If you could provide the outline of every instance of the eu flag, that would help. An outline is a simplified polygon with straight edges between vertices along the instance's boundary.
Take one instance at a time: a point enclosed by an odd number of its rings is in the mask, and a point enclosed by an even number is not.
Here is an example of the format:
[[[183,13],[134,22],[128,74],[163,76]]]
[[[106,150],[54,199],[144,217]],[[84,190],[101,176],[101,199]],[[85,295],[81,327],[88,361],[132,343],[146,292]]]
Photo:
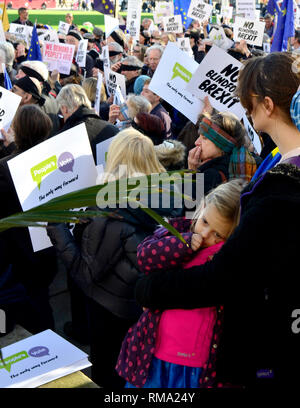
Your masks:
[[[193,19],[187,17],[188,10],[190,5],[190,1],[184,0],[174,0],[174,15],[176,15],[181,14],[182,18],[182,23],[185,28],[188,28],[191,23],[192,23]]]
[[[94,10],[95,10],[103,14],[107,14],[112,15],[114,14],[114,6],[111,0],[94,0]]]
[[[9,76],[7,72],[4,64],[3,63],[4,67],[4,85],[5,89],[10,90],[12,89],[12,84]]]
[[[42,61],[42,57],[37,32],[36,23],[33,28],[31,42],[29,52],[28,50],[27,60],[35,60]]]
[[[273,15],[277,12],[277,22],[273,39],[271,47],[271,52],[280,51],[287,51],[288,45],[288,41],[289,37],[293,37],[295,33],[294,28],[294,19],[293,0],[269,0],[268,7],[268,11]]]

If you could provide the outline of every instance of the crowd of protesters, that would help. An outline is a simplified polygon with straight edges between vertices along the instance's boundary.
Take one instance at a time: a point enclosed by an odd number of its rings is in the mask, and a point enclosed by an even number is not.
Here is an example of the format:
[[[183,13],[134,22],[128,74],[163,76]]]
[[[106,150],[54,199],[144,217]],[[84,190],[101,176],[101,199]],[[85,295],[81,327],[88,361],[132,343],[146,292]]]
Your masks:
[[[0,308],[6,312],[8,333],[18,323],[34,334],[46,329],[56,330],[49,298],[49,289],[61,262],[65,266],[71,298],[72,321],[65,325],[66,336],[91,346],[92,380],[102,387],[190,388],[223,387],[241,388],[251,385],[270,385],[286,381],[288,362],[297,363],[297,339],[289,334],[293,309],[300,309],[296,270],[291,265],[298,264],[300,184],[300,101],[299,96],[300,74],[295,63],[300,40],[298,30],[291,42],[293,53],[265,53],[261,47],[249,47],[245,41],[235,42],[227,52],[242,63],[236,93],[262,143],[261,153],[256,151],[242,122],[231,112],[220,112],[213,108],[207,98],[195,124],[151,90],[151,81],[168,43],[183,37],[189,38],[192,54],[197,64],[201,62],[213,44],[208,38],[210,24],[195,21],[180,34],[166,33],[148,17],[142,20],[139,41],[135,42],[120,29],[115,29],[107,38],[100,28],[88,23],[79,28],[69,12],[65,19],[71,27],[67,35],[59,34],[59,42],[74,45],[76,53],[80,39],[89,40],[85,67],[79,67],[74,57],[69,75],[49,71],[43,61],[27,61],[28,45],[7,32],[6,42],[0,42],[0,58],[12,83],[11,91],[23,98],[9,129],[1,129],[0,168],[0,218],[22,211],[7,162],[34,146],[81,123],[85,124],[95,162],[97,144],[114,137],[108,152],[105,172],[118,179],[184,169],[204,174],[204,198],[198,204],[192,220],[185,217],[186,208],[162,207],[154,210],[182,234],[188,246],[139,208],[105,208],[110,214],[105,217],[97,217],[81,223],[71,232],[67,224],[49,224],[46,230],[54,246],[34,253],[27,228],[12,228],[1,233]],[[126,101],[120,106],[102,84],[99,115],[95,110],[96,90],[98,73],[104,74],[103,45],[108,45],[111,69],[125,76],[126,83]],[[265,15],[265,37],[272,41],[273,25],[269,15]],[[22,8],[16,23],[30,25],[27,9]],[[221,20],[227,38],[234,37],[230,21]],[[5,88],[5,71],[0,76],[0,85]],[[104,177],[99,182],[110,181]]]

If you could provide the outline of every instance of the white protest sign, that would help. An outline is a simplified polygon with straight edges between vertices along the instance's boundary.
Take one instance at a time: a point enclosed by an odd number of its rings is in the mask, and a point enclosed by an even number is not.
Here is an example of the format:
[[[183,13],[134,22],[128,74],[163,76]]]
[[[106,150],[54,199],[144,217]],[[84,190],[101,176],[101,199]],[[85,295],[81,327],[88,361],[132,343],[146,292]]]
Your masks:
[[[205,3],[201,0],[192,0],[188,11],[187,16],[193,19],[195,19],[199,21],[209,20],[209,18],[212,12],[213,6],[209,4]]]
[[[88,40],[86,39],[84,39],[80,41],[78,45],[78,50],[76,56],[76,61],[79,67],[85,67],[86,63],[86,57],[88,44]]]
[[[100,58],[103,62],[104,69],[106,68],[110,68],[109,50],[109,46],[107,45],[102,47],[102,53],[100,54]]]
[[[126,27],[131,37],[136,41],[140,40],[139,39],[141,20],[141,10],[142,0],[128,0],[127,16]]]
[[[242,119],[243,119],[244,126],[250,139],[251,139],[253,145],[257,153],[260,154],[262,149],[262,147],[260,139],[258,135],[255,131],[248,119],[246,115],[247,114],[244,114]]]
[[[97,173],[88,135],[86,129],[85,124],[80,124],[31,148],[8,161],[9,168],[23,211],[31,209],[49,201],[49,200],[71,192],[95,185],[96,181]],[[29,228],[34,252],[51,246],[50,240],[47,236],[45,229],[41,228]]]
[[[155,24],[159,24],[162,23],[162,18],[166,16],[170,16],[174,15],[174,4],[173,2],[159,1],[161,2],[156,2],[155,7],[153,14]]]
[[[226,19],[231,20],[233,12],[233,8],[232,6],[228,6],[226,7],[222,7],[221,10],[221,16]]]
[[[103,172],[106,165],[107,158],[107,154],[110,145],[115,136],[101,142],[96,145],[96,158],[98,173],[99,173]]]
[[[30,39],[33,28],[33,27],[30,26],[13,23],[10,23],[9,32],[13,34],[18,38],[25,41],[27,44],[29,49],[30,43]]]
[[[125,102],[125,100],[121,92],[121,90],[118,84],[115,90],[113,102],[113,104],[115,104],[119,106],[123,105]]]
[[[56,31],[52,30],[43,30],[43,32],[40,36],[39,34],[39,40],[44,42],[46,41],[50,42],[59,43],[59,41],[58,36]]]
[[[179,48],[183,51],[187,53],[190,57],[193,57],[193,52],[190,45],[190,39],[187,37],[183,37],[185,38],[178,38],[176,43]]]
[[[2,21],[1,19],[0,21],[0,41],[2,42],[6,42],[6,38],[4,32]]]
[[[255,20],[261,21],[260,20],[260,10],[259,9],[255,9]]]
[[[239,119],[244,115],[244,110],[239,101],[239,98],[234,95],[236,89],[238,73],[242,65],[239,61],[228,54],[228,53],[214,45],[213,45],[200,64],[189,83],[187,84],[186,89],[195,96],[203,100],[207,95],[212,106],[219,111],[229,111],[235,114]]]
[[[244,39],[250,45],[262,46],[264,31],[265,26],[265,22],[255,21],[245,19],[240,17],[236,17],[233,29],[234,36],[233,37],[234,41],[239,42]]]
[[[121,92],[124,98],[126,98],[126,93],[125,76],[121,74],[115,72],[110,69],[105,67],[104,70],[106,86],[107,91],[109,96],[114,95],[117,86],[119,86],[121,90]]]
[[[98,71],[97,83],[96,87],[95,104],[94,108],[97,114],[100,115],[100,109],[101,95],[101,91],[103,80],[103,75],[99,72]]]
[[[182,19],[181,15],[175,15],[168,17],[164,17],[162,18],[163,22],[164,31],[170,33],[181,33],[183,32],[182,23]]]
[[[296,29],[300,28],[300,4],[297,4],[296,11],[294,14],[294,19],[295,27]]]
[[[0,129],[4,128],[7,131],[14,117],[22,98],[21,97],[21,96],[15,94],[2,87],[0,87]]]
[[[58,32],[58,33],[66,35],[68,34],[70,28],[70,24],[67,23],[62,21],[59,21]]]
[[[74,45],[65,44],[61,43],[55,44],[57,43],[47,42],[45,41],[42,49],[43,51],[43,61],[47,66],[49,71],[57,70],[63,74],[69,75],[70,73],[75,47]]]
[[[203,106],[203,102],[198,99],[185,89],[186,84],[190,81],[194,73],[197,69],[199,65],[193,58],[188,57],[186,53],[180,50],[175,43],[169,42],[162,56],[149,85],[149,89],[158,95],[173,106],[195,124],[199,114],[202,110]]]
[[[255,7],[255,0],[237,0],[236,5],[236,14],[241,14],[246,18],[253,20],[255,19],[255,12],[256,8]]]
[[[105,27],[105,37],[106,39],[110,36],[113,31],[119,28],[119,22],[118,18],[114,18],[107,15],[104,15]]]
[[[234,43],[234,42],[227,37],[225,33],[223,28],[220,26],[213,26],[210,31],[209,34],[209,40],[210,40],[217,46],[225,50],[231,48]]]

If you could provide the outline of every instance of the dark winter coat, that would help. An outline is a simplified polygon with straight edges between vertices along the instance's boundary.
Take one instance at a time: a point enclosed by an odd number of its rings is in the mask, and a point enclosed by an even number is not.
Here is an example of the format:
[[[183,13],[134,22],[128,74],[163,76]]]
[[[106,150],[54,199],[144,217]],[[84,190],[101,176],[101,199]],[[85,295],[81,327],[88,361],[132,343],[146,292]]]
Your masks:
[[[239,226],[211,261],[202,266],[154,273],[147,277],[142,277],[136,284],[136,298],[140,304],[153,310],[160,309],[209,307],[218,304],[224,304],[224,331],[217,352],[217,382],[245,385],[263,384],[294,384],[299,382],[299,369],[300,359],[298,330],[292,330],[292,324],[296,317],[292,312],[300,307],[299,286],[299,243],[300,219],[299,215],[300,201],[300,168],[290,164],[279,164],[256,181],[249,184],[241,195],[241,218]]]
[[[67,130],[81,123],[85,123],[91,146],[93,154],[94,159],[96,162],[96,145],[101,142],[112,137],[118,133],[119,129],[115,126],[103,120],[92,110],[83,105],[82,105],[68,118],[59,133]]]

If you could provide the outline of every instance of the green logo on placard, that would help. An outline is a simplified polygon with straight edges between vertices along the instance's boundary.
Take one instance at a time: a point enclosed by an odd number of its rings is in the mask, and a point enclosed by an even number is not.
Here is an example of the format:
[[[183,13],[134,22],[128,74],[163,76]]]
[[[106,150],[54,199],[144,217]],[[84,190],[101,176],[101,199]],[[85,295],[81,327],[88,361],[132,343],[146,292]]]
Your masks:
[[[4,359],[4,365],[1,361],[0,364],[0,369],[4,368],[5,369],[6,369],[9,373],[11,369],[11,365],[16,363],[24,359],[29,357],[26,351],[22,351],[20,352],[15,354],[8,357]]]
[[[191,79],[192,77],[192,73],[190,72],[180,64],[178,63],[176,63],[173,68],[173,75],[171,79],[173,79],[179,76],[182,79],[186,82],[188,83]]]
[[[57,157],[55,156],[51,156],[51,157],[45,160],[32,168],[31,167],[31,172],[32,178],[37,184],[38,188],[40,189],[42,178],[56,169],[57,169]]]

